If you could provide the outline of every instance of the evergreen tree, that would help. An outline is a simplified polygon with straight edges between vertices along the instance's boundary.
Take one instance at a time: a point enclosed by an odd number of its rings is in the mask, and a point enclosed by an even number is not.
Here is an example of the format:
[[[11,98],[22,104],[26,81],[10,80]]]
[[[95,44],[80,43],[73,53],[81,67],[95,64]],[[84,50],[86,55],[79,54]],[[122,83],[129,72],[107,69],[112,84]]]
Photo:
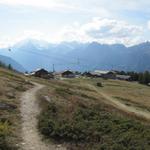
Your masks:
[[[138,79],[139,83],[142,83],[143,81],[143,73],[139,73],[139,75]]]
[[[143,81],[144,84],[148,84],[150,81],[150,73],[147,71],[145,71],[143,77],[144,78]]]
[[[8,66],[9,71],[10,70],[14,70],[13,69],[11,65],[10,63]]]

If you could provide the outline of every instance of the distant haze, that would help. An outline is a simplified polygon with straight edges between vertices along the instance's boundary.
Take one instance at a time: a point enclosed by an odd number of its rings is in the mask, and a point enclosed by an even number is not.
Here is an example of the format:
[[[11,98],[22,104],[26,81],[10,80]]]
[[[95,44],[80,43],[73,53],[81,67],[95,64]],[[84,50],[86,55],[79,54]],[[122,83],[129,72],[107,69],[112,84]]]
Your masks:
[[[96,42],[85,43],[73,42],[63,42],[59,44],[51,44],[44,41],[39,41],[31,39],[30,40],[26,40],[18,43],[11,47],[11,52],[7,49],[0,49],[0,55],[6,56],[12,59],[20,64],[24,68],[28,71],[34,70],[38,68],[44,68],[52,72],[53,63],[56,70],[57,71],[69,69],[73,70],[84,71],[88,71],[100,69],[101,70],[114,70],[137,71],[141,71],[150,70],[150,43],[148,42],[143,43],[131,47],[127,47],[121,44],[115,44],[111,45],[105,44],[100,44]]]

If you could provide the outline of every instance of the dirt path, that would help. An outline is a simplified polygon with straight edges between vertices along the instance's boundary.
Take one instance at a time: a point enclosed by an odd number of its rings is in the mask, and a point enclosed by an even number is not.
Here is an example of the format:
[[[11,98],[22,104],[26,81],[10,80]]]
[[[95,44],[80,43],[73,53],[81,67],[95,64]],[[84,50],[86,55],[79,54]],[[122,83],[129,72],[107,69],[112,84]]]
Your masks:
[[[48,145],[42,141],[40,136],[39,135],[37,127],[37,117],[40,112],[40,108],[37,101],[36,100],[36,96],[35,96],[38,91],[39,90],[43,88],[45,86],[35,83],[34,82],[35,87],[27,91],[22,95],[21,100],[21,107],[22,125],[22,136],[23,140],[22,147],[23,150],[63,150],[63,148],[54,146],[55,145]]]
[[[145,118],[149,120],[150,120],[150,112],[142,110],[140,110],[132,106],[128,106],[118,101],[114,98],[111,97],[105,93],[101,92],[100,94],[106,99],[111,102],[114,106],[126,112],[132,113],[137,116]]]
[[[93,87],[101,96],[102,94],[102,98],[103,97],[108,101],[105,103],[110,104],[117,108],[126,112],[134,114],[136,116],[144,118],[148,120],[150,120],[150,112],[142,110],[137,109],[137,108],[132,106],[128,106],[124,104],[117,100],[118,99],[113,98],[107,94],[102,91],[103,90],[98,90],[97,88]]]

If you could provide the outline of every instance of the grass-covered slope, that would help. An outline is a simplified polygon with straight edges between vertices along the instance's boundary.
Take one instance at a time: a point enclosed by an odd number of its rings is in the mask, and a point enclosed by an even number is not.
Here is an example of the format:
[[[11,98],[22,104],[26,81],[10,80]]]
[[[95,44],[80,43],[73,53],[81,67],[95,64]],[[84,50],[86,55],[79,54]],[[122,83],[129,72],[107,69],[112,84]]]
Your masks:
[[[127,86],[131,90],[135,91],[140,88],[142,88],[146,96],[147,87],[141,86],[134,83],[133,84],[127,82],[107,80],[95,79],[97,80],[85,79],[75,79],[71,80],[59,81],[55,81],[45,82],[43,79],[43,83],[48,86],[40,92],[39,95],[40,100],[43,107],[43,110],[39,118],[39,129],[43,135],[47,138],[54,141],[62,143],[66,143],[68,149],[73,150],[138,150],[150,150],[150,126],[148,121],[144,122],[139,118],[134,117],[134,115],[120,111],[110,105],[105,104],[106,99],[105,99],[94,89],[96,88],[105,92],[110,95],[120,97],[120,96],[125,97],[122,87],[127,88]],[[103,87],[96,87],[96,82],[103,82]],[[143,104],[137,100],[138,105]],[[119,96],[119,90],[123,94]],[[138,93],[134,92],[135,98]],[[133,95],[128,95],[127,99],[131,96]],[[114,89],[115,93],[111,91]],[[45,100],[45,106],[43,103]],[[118,89],[114,88],[117,87]]]
[[[25,80],[23,76],[14,72],[10,71],[6,69],[0,68],[0,150],[4,150],[15,149],[19,146],[19,141],[20,137],[19,137],[21,121],[20,123],[20,112],[19,110],[20,102],[19,98],[22,92],[26,91],[31,85],[30,83]]]

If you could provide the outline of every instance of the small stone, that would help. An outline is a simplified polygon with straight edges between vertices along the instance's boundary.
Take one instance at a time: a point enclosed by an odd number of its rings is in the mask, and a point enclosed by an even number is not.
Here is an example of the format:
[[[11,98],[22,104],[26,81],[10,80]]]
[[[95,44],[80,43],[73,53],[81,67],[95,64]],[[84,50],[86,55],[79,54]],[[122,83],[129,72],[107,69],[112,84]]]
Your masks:
[[[25,145],[25,143],[21,143],[21,145]]]

